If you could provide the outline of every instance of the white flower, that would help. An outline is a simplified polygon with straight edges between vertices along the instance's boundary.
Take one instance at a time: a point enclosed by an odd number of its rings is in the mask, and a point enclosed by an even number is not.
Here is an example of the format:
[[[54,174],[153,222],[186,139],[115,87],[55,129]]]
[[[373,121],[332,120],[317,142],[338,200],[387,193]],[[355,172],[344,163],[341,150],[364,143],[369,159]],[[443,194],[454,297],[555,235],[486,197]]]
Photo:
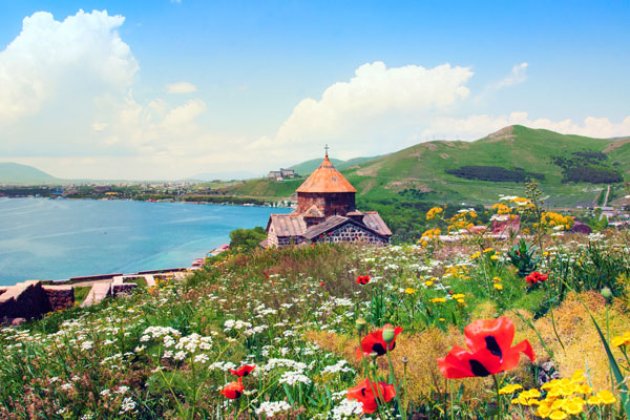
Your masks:
[[[136,405],[132,398],[128,397],[122,401],[121,408],[121,413],[124,413],[132,411],[135,409]]]
[[[341,403],[332,410],[331,415],[332,419],[337,420],[348,418],[352,418],[363,415],[363,404],[360,402],[355,400],[343,399]]]
[[[89,341],[84,341],[81,345],[81,349],[85,351],[89,350],[93,348],[93,342]]]
[[[282,412],[290,410],[291,406],[287,402],[283,401],[279,401],[277,402],[264,402],[256,409],[256,413],[259,417],[262,414],[264,414],[266,418],[271,418],[275,415]]]
[[[285,372],[279,380],[280,385],[281,384],[294,385],[298,383],[309,384],[311,383],[311,379],[304,375],[300,372]]]
[[[195,363],[200,363],[204,364],[208,362],[209,361],[209,357],[205,354],[198,354],[193,359]]]
[[[121,395],[127,393],[127,392],[129,389],[129,387],[124,385],[122,385],[118,387],[117,388],[114,392]]]
[[[351,372],[355,371],[351,368],[347,366],[347,361],[345,360],[340,360],[334,365],[328,366],[323,369],[321,373],[323,374],[328,373],[332,374],[346,372]]]
[[[181,361],[185,359],[187,354],[183,351],[178,351],[180,352],[175,353],[174,358],[176,360]]]

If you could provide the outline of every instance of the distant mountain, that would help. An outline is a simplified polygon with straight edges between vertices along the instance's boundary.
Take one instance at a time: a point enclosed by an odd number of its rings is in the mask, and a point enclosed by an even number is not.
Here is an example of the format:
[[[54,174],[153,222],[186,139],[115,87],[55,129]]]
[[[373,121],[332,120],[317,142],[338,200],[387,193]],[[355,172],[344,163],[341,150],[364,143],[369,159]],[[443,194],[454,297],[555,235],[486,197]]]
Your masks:
[[[590,205],[597,199],[608,184],[613,185],[613,194],[624,194],[621,181],[630,178],[630,138],[602,139],[573,135],[566,135],[543,129],[533,129],[522,126],[509,126],[476,141],[435,141],[419,144],[394,153],[367,160],[340,168],[358,190],[358,200],[390,202],[424,201],[448,203],[494,203],[500,195],[524,194],[524,181],[531,179],[538,180],[551,205]],[[227,193],[273,199],[288,197],[297,187],[301,180],[278,182],[263,180],[251,180],[231,186]],[[302,163],[306,176],[321,159]]]
[[[0,184],[12,184],[16,185],[33,184],[53,184],[61,181],[60,180],[38,169],[31,166],[8,162],[0,162]]]
[[[348,169],[356,165],[364,164],[365,163],[379,158],[379,156],[375,157],[364,157],[354,158],[346,161],[332,158],[331,161],[336,168],[340,170]],[[291,166],[289,169],[294,169],[299,175],[306,176],[312,172],[320,165],[322,160],[321,158],[306,161],[296,165]]]

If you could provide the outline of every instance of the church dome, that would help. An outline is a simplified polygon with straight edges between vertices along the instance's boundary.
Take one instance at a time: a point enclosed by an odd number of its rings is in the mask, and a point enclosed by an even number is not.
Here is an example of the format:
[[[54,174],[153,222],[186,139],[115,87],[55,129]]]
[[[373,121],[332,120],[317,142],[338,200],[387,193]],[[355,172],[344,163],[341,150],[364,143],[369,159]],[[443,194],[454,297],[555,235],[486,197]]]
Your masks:
[[[302,184],[296,191],[298,193],[356,193],[356,189],[352,185],[334,166],[326,153],[324,160],[320,165]]]

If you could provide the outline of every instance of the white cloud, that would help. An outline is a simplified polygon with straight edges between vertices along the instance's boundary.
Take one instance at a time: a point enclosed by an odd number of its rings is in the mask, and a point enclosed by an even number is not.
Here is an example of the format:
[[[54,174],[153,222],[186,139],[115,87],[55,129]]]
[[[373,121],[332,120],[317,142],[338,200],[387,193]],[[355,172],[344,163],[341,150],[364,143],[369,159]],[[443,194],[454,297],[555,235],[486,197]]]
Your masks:
[[[173,94],[184,94],[193,93],[197,91],[197,87],[193,84],[189,82],[178,82],[166,85],[166,92]]]
[[[21,32],[0,54],[0,124],[11,122],[22,117],[35,114],[61,93],[66,97],[68,102],[94,92],[103,90],[120,92],[129,89],[139,67],[127,44],[123,42],[116,30],[124,23],[124,16],[109,16],[106,11],[87,13],[80,11],[75,15],[68,17],[63,22],[56,21],[50,13],[38,12],[24,19]]]
[[[421,134],[422,139],[429,140],[433,138],[475,140],[509,125],[522,125],[532,128],[542,128],[566,134],[574,134],[600,138],[608,138],[626,136],[630,135],[630,116],[627,116],[619,122],[612,122],[608,118],[588,116],[581,121],[575,121],[571,119],[556,121],[544,118],[530,118],[527,112],[514,112],[507,115],[496,116],[483,114],[460,118],[444,116],[434,119],[428,128],[424,129]]]
[[[497,90],[523,83],[527,80],[527,73],[528,63],[524,62],[513,66],[513,67],[509,75],[492,86]]]
[[[399,141],[418,129],[434,112],[445,112],[465,99],[470,93],[465,83],[474,75],[470,69],[446,64],[428,69],[421,66],[411,65],[389,68],[381,61],[361,65],[349,81],[334,83],[323,92],[320,99],[306,98],[299,103],[274,136],[261,138],[251,148],[272,151],[278,154],[294,155],[298,151],[319,151],[325,142],[332,143],[338,154],[362,154],[374,152],[378,148],[389,147],[388,141]]]

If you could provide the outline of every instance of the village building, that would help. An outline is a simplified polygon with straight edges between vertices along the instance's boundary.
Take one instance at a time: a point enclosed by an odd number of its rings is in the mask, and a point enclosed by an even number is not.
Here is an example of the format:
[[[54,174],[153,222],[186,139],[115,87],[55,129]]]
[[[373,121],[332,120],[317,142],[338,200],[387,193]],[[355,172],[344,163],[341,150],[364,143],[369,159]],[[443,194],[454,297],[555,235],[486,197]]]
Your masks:
[[[326,152],[323,162],[301,185],[297,190],[297,209],[291,214],[272,214],[267,225],[267,239],[260,244],[264,247],[277,247],[318,243],[334,243],[345,242],[384,245],[389,243],[392,232],[376,211],[360,211],[356,209],[355,198],[356,190],[351,184],[332,164]]]

